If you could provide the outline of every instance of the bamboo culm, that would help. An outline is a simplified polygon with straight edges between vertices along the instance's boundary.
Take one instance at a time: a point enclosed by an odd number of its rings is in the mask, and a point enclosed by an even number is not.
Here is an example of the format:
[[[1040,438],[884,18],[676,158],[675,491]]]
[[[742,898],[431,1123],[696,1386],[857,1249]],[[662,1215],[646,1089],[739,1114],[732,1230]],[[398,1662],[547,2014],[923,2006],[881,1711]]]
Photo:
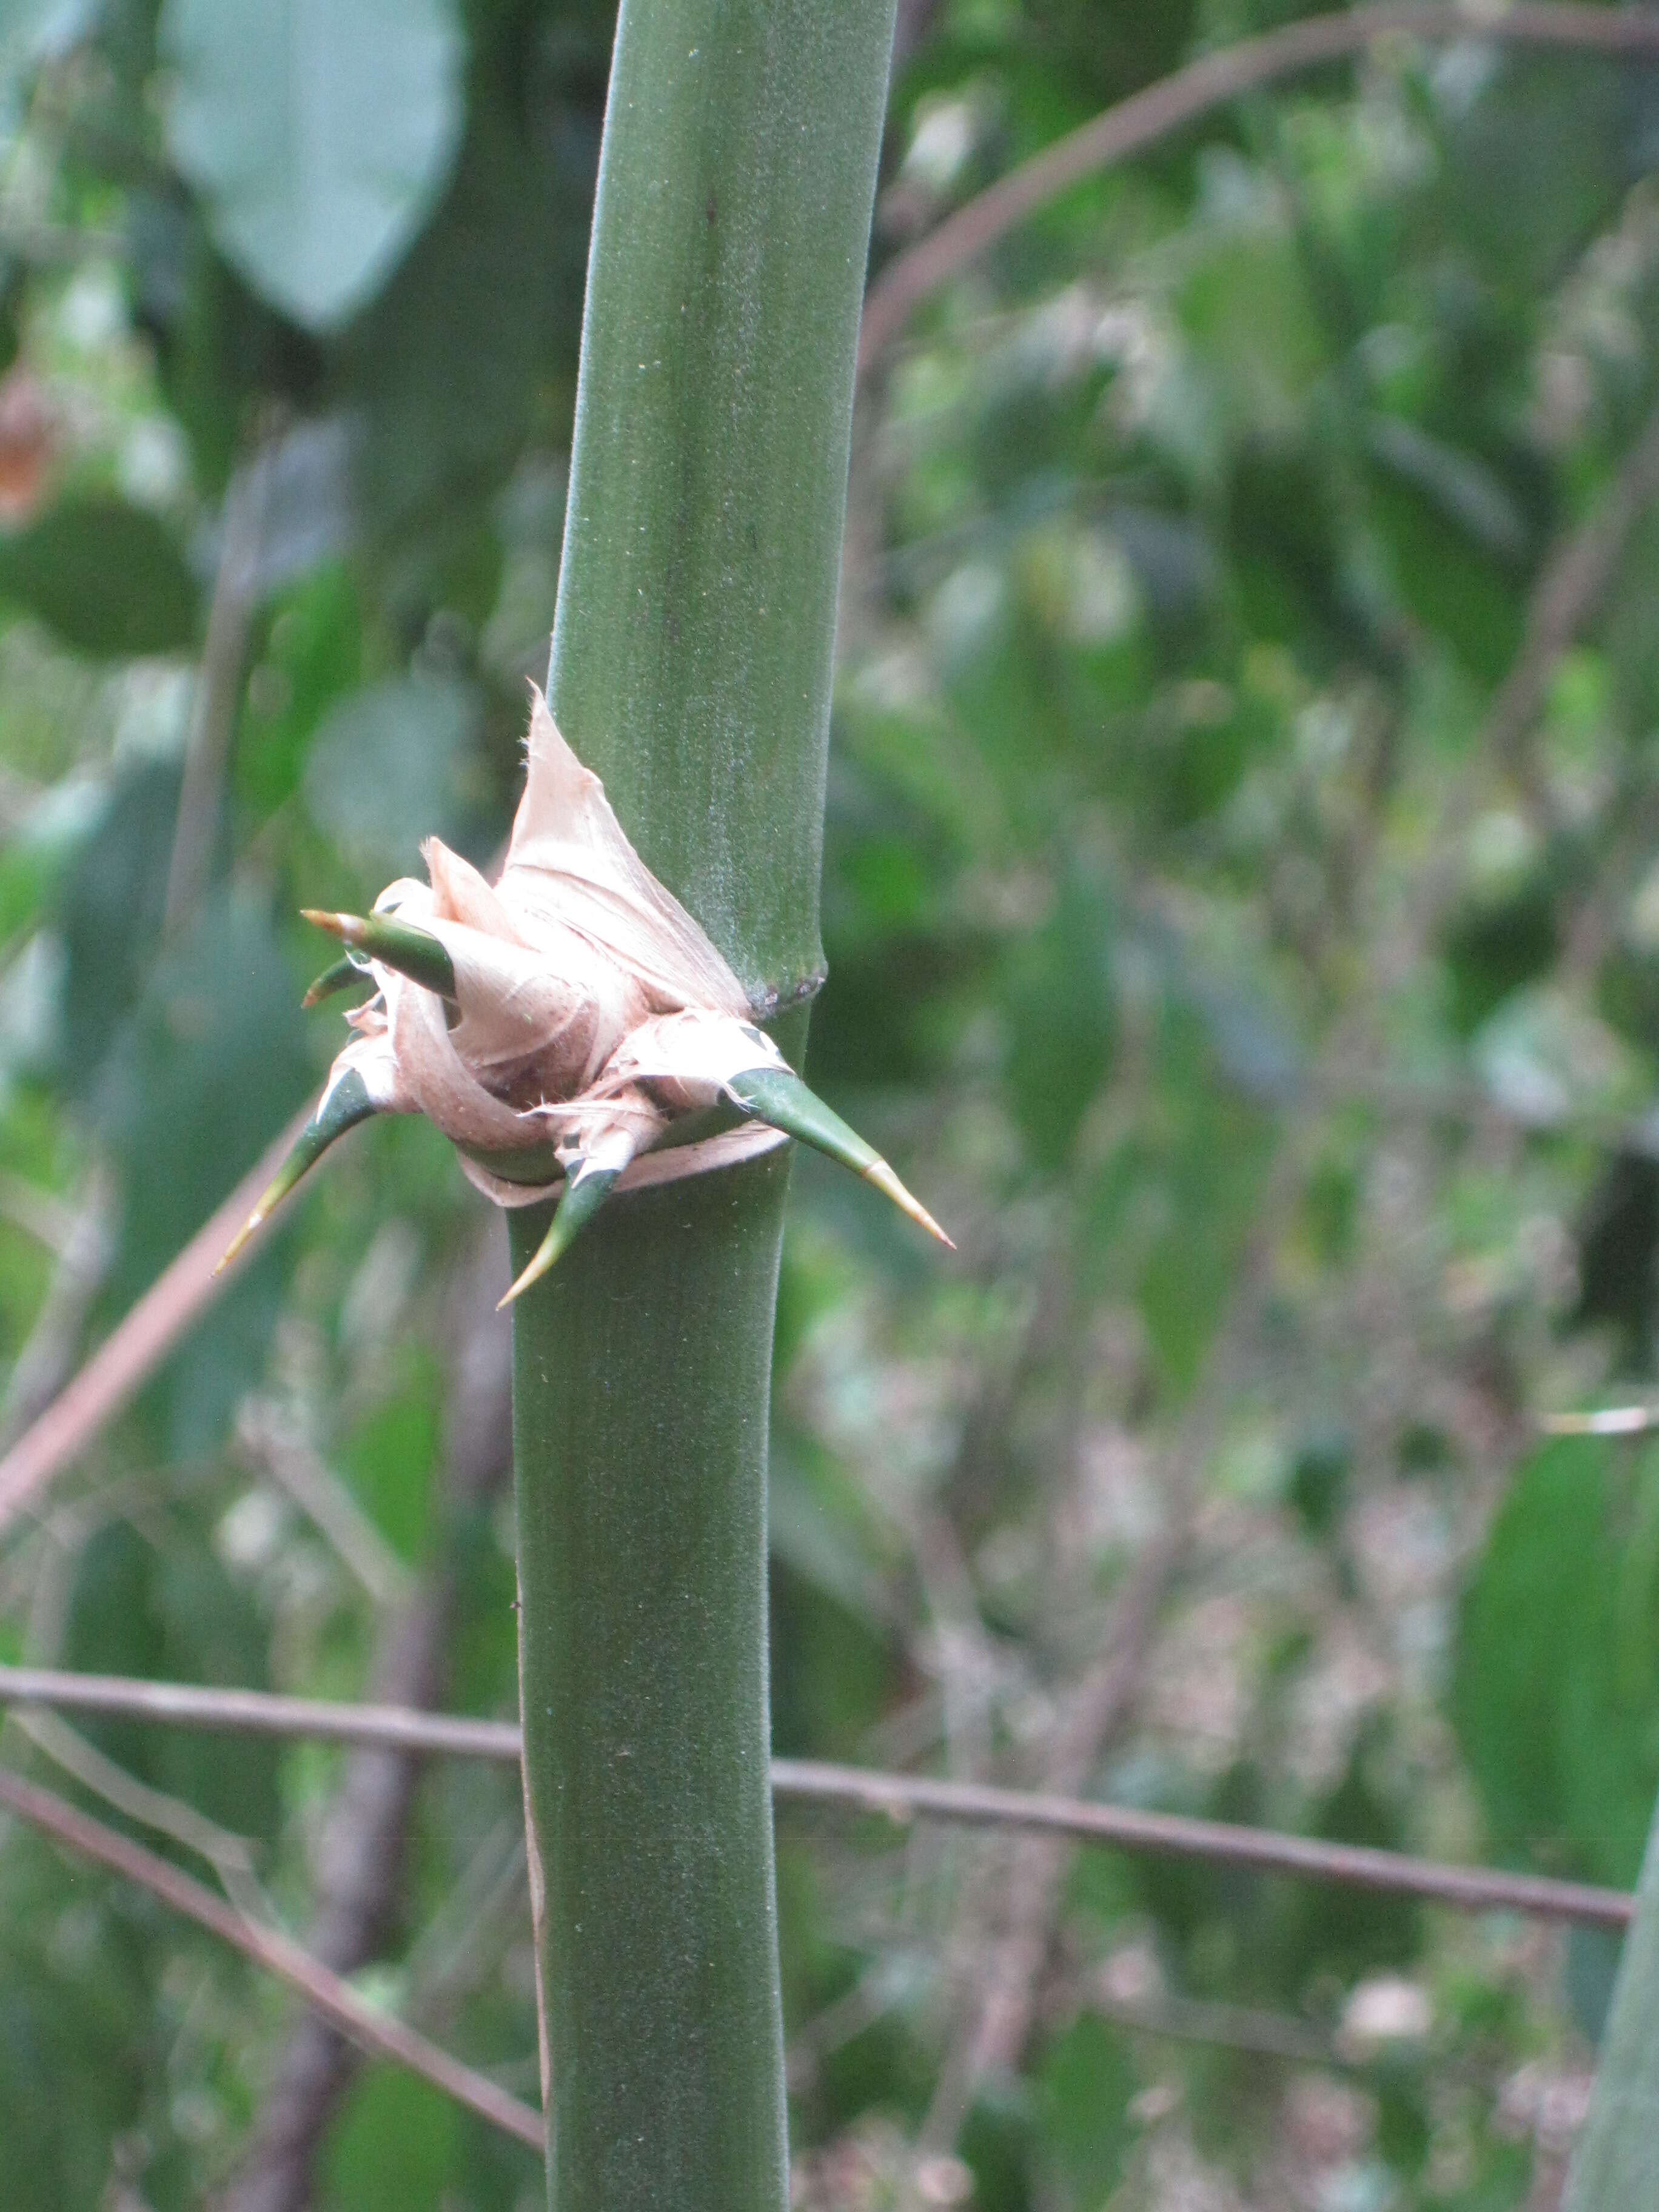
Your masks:
[[[764,1504],[771,1334],[788,1157],[782,1148],[742,1165],[615,1198],[575,1246],[514,1305],[521,1680],[554,2212],[783,2212],[788,2185],[768,1760]],[[822,971],[817,914],[825,755],[856,341],[892,27],[892,0],[696,0],[674,7],[624,0],[619,21],[596,205],[563,562],[548,695],[561,727],[605,787],[641,857],[703,925],[799,1066],[806,1001]],[[549,1224],[545,1206],[512,1216],[514,1273],[528,1264]]]

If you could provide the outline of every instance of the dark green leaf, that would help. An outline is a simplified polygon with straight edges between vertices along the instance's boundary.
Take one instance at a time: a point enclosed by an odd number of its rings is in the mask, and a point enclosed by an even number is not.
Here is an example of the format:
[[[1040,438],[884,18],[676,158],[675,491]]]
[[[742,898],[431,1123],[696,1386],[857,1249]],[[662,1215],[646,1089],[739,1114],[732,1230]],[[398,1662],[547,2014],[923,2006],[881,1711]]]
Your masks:
[[[1650,1455],[1629,1492],[1616,1450],[1597,1439],[1562,1439],[1546,1445],[1522,1469],[1498,1518],[1462,1606],[1451,1702],[1454,1721],[1499,1851],[1621,1887],[1634,1880],[1659,1771],[1659,1643],[1653,1633],[1659,1598],[1659,1469]]]
[[[72,647],[101,657],[182,652],[195,641],[199,592],[173,533],[153,514],[112,497],[83,497],[62,501],[16,536],[0,539],[0,595],[27,609]]]
[[[1139,2084],[1120,2034],[1097,2016],[1085,2013],[1050,2045],[1037,2069],[1042,2100],[1043,2142],[1064,2179],[1069,2203],[1079,2212],[1092,2212],[1109,2197],[1118,2184],[1134,2131],[1127,2110]]]
[[[437,2212],[447,2203],[461,2133],[459,2111],[453,2101],[423,2081],[400,2069],[380,2065],[369,2070],[357,2085],[330,2136],[324,2158],[325,2212]]]

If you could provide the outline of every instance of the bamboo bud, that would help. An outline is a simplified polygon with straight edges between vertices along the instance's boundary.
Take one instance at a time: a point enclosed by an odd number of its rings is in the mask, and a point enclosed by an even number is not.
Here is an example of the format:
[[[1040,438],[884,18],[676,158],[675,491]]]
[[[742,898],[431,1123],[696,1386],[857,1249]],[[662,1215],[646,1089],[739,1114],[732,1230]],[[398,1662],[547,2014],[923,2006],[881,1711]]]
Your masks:
[[[304,917],[344,943],[348,957],[312,986],[307,1005],[364,972],[378,989],[347,1018],[356,1035],[338,1057],[317,1115],[227,1255],[233,1256],[341,1129],[373,1111],[422,1111],[465,1151],[499,1154],[554,1150],[570,1164],[564,1196],[542,1243],[504,1304],[545,1274],[600,1208],[637,1151],[673,1145],[676,1123],[721,1103],[811,1145],[869,1181],[941,1243],[951,1242],[883,1158],[807,1087],[753,1020],[743,988],[696,921],[644,866],[615,817],[599,778],[577,761],[538,690],[533,693],[526,781],[501,879],[494,885],[434,838],[425,848],[428,882],[402,878],[386,888],[368,916],[307,908]]]

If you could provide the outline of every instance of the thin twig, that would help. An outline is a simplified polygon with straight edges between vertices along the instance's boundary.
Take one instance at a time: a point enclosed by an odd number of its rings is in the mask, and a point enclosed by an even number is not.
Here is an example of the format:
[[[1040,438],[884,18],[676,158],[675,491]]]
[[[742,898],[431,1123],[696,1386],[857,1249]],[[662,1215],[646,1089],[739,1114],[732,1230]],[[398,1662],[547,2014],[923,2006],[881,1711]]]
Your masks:
[[[0,1216],[53,1253],[61,1255],[73,1240],[81,1216],[75,1206],[57,1194],[11,1170],[0,1170]]]
[[[1353,2071],[1354,2062],[1316,2030],[1291,2015],[1260,2008],[1167,1995],[1143,2002],[1121,2002],[1091,1995],[1087,2010],[1129,2031],[1158,2039],[1223,2046],[1304,2065],[1313,2065],[1345,2072]]]
[[[939,10],[939,0],[897,0],[890,73],[896,77],[908,64],[913,54],[929,35]]]
[[[518,1724],[428,1713],[406,1706],[307,1699],[255,1691],[203,1686],[133,1678],[0,1665],[0,1705],[39,1705],[134,1717],[153,1723],[405,1750],[424,1756],[479,1757],[517,1762],[521,1753]]]
[[[268,1917],[268,1905],[258,1882],[253,1850],[249,1839],[222,1827],[181,1799],[151,1787],[103,1753],[52,1711],[21,1710],[11,1717],[30,1741],[64,1772],[131,1820],[169,1838],[208,1862],[235,1909],[249,1919]]]
[[[1115,1848],[1168,1855],[1425,1899],[1464,1911],[1506,1911],[1612,1927],[1628,1923],[1633,1900],[1621,1891],[1495,1869],[1459,1867],[1386,1850],[1344,1845],[1275,1832],[1054,1796],[797,1759],[772,1761],[773,1791],[780,1800],[843,1805],[900,1820],[930,1818],[1048,1832]],[[396,1747],[426,1755],[477,1756],[517,1761],[521,1749],[517,1725],[374,1705],[355,1705],[124,1678],[0,1666],[0,1704],[43,1705],[119,1714],[174,1724]]]
[[[1644,1404],[1581,1412],[1570,1412],[1540,1415],[1538,1425],[1545,1434],[1558,1436],[1620,1436],[1644,1433],[1659,1427],[1659,1408]]]
[[[1211,1863],[1421,1898],[1465,1911],[1504,1910],[1611,1927],[1628,1925],[1634,1907],[1631,1895],[1615,1890],[1494,1869],[1460,1868],[1404,1854],[1340,1844],[1270,1831],[1025,1792],[897,1775],[883,1775],[817,1762],[774,1760],[774,1791],[779,1797],[851,1804],[898,1818],[929,1817],[1036,1829],[1121,1849],[1201,1859]]]
[[[981,2081],[1016,2062],[1025,2043],[1070,1854],[1065,1844],[1042,1832],[1051,1823],[1032,1821],[1015,1840],[1002,1865],[994,1869],[1000,1895],[992,1930],[971,1925],[959,1950],[958,1977],[964,1983],[956,2034],[942,2067],[918,2142],[923,2155],[942,2154],[952,2148]],[[1044,1762],[1045,1797],[1072,1803],[1100,1755],[1127,1722],[1136,1705],[1166,1598],[1189,1544],[1193,1516],[1183,1509],[1171,1528],[1142,1553],[1113,1607],[1106,1648],[1075,1691]]]
[[[1492,40],[1628,57],[1659,56],[1659,16],[1582,5],[1517,4],[1479,16],[1458,8],[1379,2],[1341,13],[1309,18],[1205,56],[1103,112],[980,192],[887,266],[867,294],[859,348],[859,368],[864,372],[898,332],[923,299],[1068,187],[1161,140],[1254,88],[1362,51],[1385,38]]]
[[[205,1887],[155,1855],[14,1772],[0,1768],[0,1807],[43,1831],[77,1856],[88,1858],[148,1891],[178,1912],[199,1924],[295,1990],[307,2004],[372,2055],[393,2060],[418,2074],[500,2129],[540,2151],[545,2144],[542,2117],[481,2074],[443,2051],[401,2021],[379,2010],[280,1931],[247,1921]]]
[[[58,1252],[57,1264],[34,1323],[15,1362],[0,1407],[0,1447],[24,1433],[63,1391],[74,1372],[88,1313],[107,1273],[112,1255],[113,1182],[107,1170],[100,1164],[92,1169]]]
[[[1533,592],[1522,646],[1487,714],[1477,751],[1495,765],[1525,774],[1520,749],[1543,707],[1557,664],[1576,641],[1584,622],[1605,599],[1633,529],[1659,492],[1659,409],[1655,410],[1627,452],[1595,513],[1563,539],[1546,566]]]
[[[373,1520],[281,1407],[269,1401],[250,1398],[240,1407],[236,1423],[237,1440],[258,1469],[266,1474],[325,1538],[376,1607],[390,1607],[409,1599],[411,1585],[410,1571]]]
[[[214,1269],[308,1118],[308,1109],[292,1122],[88,1361],[0,1459],[0,1537],[53,1477],[74,1461],[130,1401],[157,1365],[245,1263],[241,1256],[216,1278]]]
[[[192,912],[208,880],[222,806],[222,788],[240,693],[252,619],[258,605],[260,557],[271,469],[270,449],[264,444],[232,480],[224,497],[219,556],[198,681],[167,884],[163,932],[172,938]]]

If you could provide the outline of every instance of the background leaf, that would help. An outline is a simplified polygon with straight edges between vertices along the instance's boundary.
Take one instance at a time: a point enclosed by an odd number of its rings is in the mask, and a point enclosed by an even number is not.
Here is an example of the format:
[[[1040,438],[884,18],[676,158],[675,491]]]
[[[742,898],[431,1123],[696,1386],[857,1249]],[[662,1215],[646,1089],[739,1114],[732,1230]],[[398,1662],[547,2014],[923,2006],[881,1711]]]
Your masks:
[[[62,501],[26,530],[0,542],[0,594],[25,607],[50,626],[67,644],[93,654],[109,657],[176,653],[191,646],[196,638],[199,592],[174,536],[155,514],[111,498],[83,497]]]
[[[175,75],[168,116],[168,145],[179,168],[204,195],[216,240],[262,297],[308,330],[337,329],[368,301],[408,246],[443,185],[459,141],[463,112],[463,41],[449,0],[167,0],[161,42]]]

